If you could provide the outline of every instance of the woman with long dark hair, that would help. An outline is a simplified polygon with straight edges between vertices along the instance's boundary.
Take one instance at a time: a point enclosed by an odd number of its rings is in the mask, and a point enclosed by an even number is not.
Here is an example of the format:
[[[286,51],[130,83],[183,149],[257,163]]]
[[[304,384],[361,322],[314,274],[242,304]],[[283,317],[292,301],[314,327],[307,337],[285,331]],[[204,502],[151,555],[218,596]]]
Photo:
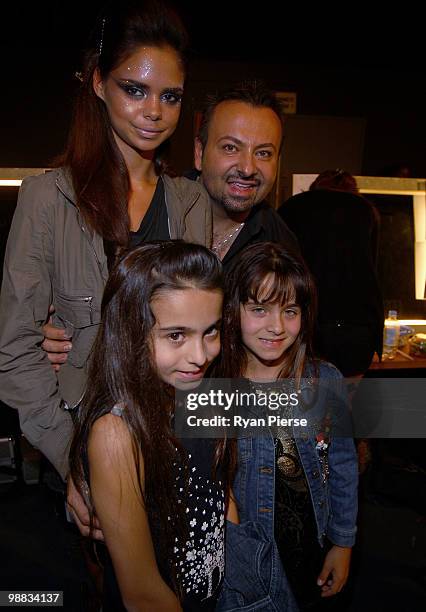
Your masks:
[[[22,430],[30,442],[41,450],[65,479],[68,471],[67,453],[73,427],[69,411],[79,406],[86,380],[86,367],[100,319],[100,304],[109,269],[120,249],[150,240],[178,238],[210,246],[211,232],[211,212],[206,196],[197,183],[184,179],[171,179],[165,172],[163,149],[178,123],[185,80],[184,54],[187,42],[186,32],[177,14],[158,0],[111,2],[99,17],[84,63],[67,146],[58,168],[43,175],[27,178],[22,184],[8,242],[0,306],[0,378],[1,400],[19,411]],[[56,377],[41,344],[49,308],[53,304],[55,310],[54,323],[65,330],[73,344],[67,360]]]
[[[164,242],[143,245],[125,255],[111,273],[102,302],[102,318],[89,371],[90,383],[84,397],[70,454],[71,474],[80,491],[98,517],[112,561],[106,561],[104,610],[127,610],[190,611],[214,610],[224,571],[224,523],[226,507],[229,519],[238,520],[235,507],[229,494],[232,476],[232,448],[223,440],[175,439],[172,425],[175,407],[174,389],[195,390],[220,348],[220,328],[223,296],[221,266],[216,256],[204,247],[186,243]],[[114,574],[117,580],[123,603],[118,592]]]

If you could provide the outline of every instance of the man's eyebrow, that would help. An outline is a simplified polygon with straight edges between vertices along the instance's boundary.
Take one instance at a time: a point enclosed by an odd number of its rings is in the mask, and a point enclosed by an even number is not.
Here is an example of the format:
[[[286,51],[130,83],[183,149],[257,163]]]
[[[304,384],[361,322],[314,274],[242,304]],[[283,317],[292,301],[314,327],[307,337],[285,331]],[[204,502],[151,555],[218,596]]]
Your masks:
[[[269,142],[265,142],[267,143],[263,143],[258,145],[257,144],[255,148],[257,149],[262,148],[267,148],[269,147],[274,149],[275,151],[277,147],[276,148],[275,144]]]
[[[220,142],[223,140],[229,140],[239,145],[244,145],[245,143],[241,140],[233,136],[229,135],[224,135],[218,139],[218,142]]]
[[[218,139],[218,142],[225,140],[231,141],[238,145],[243,146],[247,143],[233,136],[229,135],[224,135]],[[263,148],[267,148],[269,147],[274,149],[275,150],[277,149],[276,145],[272,143],[268,142],[264,143],[263,143],[256,145],[255,149]]]

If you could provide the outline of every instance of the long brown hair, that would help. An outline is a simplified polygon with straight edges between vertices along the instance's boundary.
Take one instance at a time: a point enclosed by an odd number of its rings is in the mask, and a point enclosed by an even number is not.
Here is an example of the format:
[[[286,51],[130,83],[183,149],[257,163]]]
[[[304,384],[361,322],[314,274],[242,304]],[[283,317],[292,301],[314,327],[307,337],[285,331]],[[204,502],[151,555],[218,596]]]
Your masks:
[[[121,247],[127,247],[129,236],[128,200],[130,187],[130,181],[125,161],[114,140],[107,111],[104,103],[94,92],[92,82],[94,72],[97,68],[104,81],[111,71],[142,45],[161,46],[167,45],[174,49],[183,63],[187,42],[187,33],[178,15],[160,0],[140,0],[123,2],[112,2],[99,16],[86,53],[83,68],[80,74],[81,84],[75,103],[66,150],[56,163],[69,167],[78,205],[88,225],[105,239]],[[154,161],[157,174],[161,174],[165,169],[163,159],[164,147],[159,147],[155,155]]]
[[[145,471],[144,487],[138,482],[150,524],[158,526],[159,539],[154,543],[163,560],[173,559],[174,537],[185,538],[183,504],[179,504],[176,493],[174,464],[178,448],[183,465],[187,464],[186,453],[174,436],[170,419],[174,402],[174,391],[158,376],[152,351],[151,334],[155,321],[150,305],[157,292],[189,289],[222,290],[223,284],[221,264],[214,254],[203,246],[176,241],[160,241],[153,243],[146,243],[123,256],[112,271],[106,286],[102,304],[102,319],[93,348],[88,377],[89,382],[82,404],[70,452],[70,467],[72,478],[81,493],[88,479],[87,444],[91,428],[97,419],[108,412],[118,403],[125,407],[122,415],[132,436],[135,460],[138,467],[138,448],[143,452]],[[230,488],[232,464],[226,442],[222,440],[217,443],[215,472],[220,462],[226,487]],[[171,571],[177,592],[179,587],[173,565]],[[167,517],[178,517],[171,522]]]
[[[301,257],[287,250],[279,243],[265,242],[251,245],[244,249],[230,267],[225,276],[225,297],[222,332],[221,358],[215,373],[217,377],[231,378],[244,376],[247,366],[247,355],[242,341],[240,307],[251,299],[257,303],[277,302],[283,305],[293,300],[301,309],[301,330],[292,346],[288,349],[279,378],[291,377],[299,381],[303,374],[307,359],[313,358],[312,342],[316,313],[316,292],[314,282],[308,269]],[[264,292],[265,279],[273,274],[273,283],[266,296]]]

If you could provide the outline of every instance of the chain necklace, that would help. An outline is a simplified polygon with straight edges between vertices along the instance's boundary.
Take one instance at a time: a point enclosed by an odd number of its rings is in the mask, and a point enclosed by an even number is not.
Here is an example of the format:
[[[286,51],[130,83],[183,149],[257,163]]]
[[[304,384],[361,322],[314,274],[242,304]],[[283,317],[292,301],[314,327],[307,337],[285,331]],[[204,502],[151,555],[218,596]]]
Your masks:
[[[232,238],[237,235],[244,225],[244,222],[242,222],[231,233],[226,235],[225,238],[224,238],[215,244],[212,245],[212,251],[216,253],[218,255],[220,251],[230,240]]]

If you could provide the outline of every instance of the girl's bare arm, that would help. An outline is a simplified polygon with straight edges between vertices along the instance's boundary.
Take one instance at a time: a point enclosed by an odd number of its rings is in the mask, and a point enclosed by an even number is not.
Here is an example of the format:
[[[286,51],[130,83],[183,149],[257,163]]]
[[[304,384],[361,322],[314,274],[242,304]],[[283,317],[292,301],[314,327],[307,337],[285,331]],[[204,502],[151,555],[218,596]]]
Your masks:
[[[239,516],[237,507],[235,499],[233,493],[232,489],[231,489],[229,497],[228,507],[226,517],[227,520],[233,523],[238,524],[239,524]]]
[[[183,612],[175,594],[162,579],[157,566],[147,515],[138,484],[137,472],[130,433],[123,419],[108,413],[96,421],[89,436],[88,449],[90,472],[90,484],[93,501],[113,564],[124,604],[127,610],[134,612],[153,610],[160,612]],[[139,454],[142,485],[144,474],[143,456]]]

